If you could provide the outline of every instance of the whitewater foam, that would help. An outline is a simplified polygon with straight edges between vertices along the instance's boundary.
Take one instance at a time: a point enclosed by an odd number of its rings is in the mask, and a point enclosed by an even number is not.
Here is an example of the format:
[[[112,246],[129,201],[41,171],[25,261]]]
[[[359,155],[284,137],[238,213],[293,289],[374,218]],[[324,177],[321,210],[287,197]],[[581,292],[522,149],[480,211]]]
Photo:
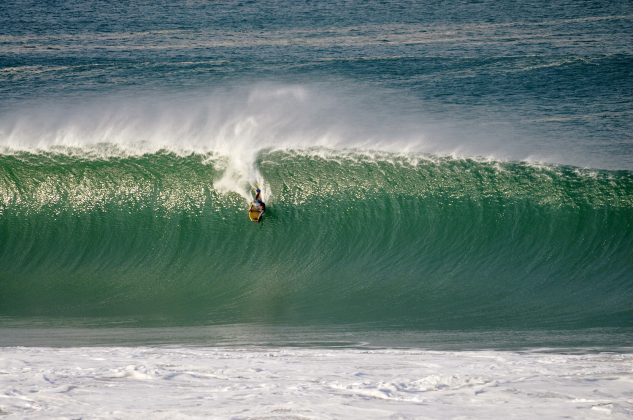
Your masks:
[[[191,417],[196,418],[250,418],[254,417],[315,419],[330,418],[501,418],[568,417],[594,419],[598,416],[627,419],[633,412],[629,389],[633,379],[631,354],[604,353],[571,355],[543,352],[382,350],[270,348],[196,348],[176,347],[0,348],[0,371],[2,376],[0,412],[8,418],[90,417],[95,418],[135,418],[146,416],[157,418]]]

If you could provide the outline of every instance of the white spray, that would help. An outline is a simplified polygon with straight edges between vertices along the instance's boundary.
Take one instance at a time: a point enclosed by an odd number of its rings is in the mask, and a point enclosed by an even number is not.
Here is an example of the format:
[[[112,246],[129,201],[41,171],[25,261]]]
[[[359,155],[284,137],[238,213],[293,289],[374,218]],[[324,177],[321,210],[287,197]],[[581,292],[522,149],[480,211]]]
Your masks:
[[[164,150],[179,154],[199,153],[221,157],[225,164],[223,175],[212,182],[218,191],[238,193],[250,202],[254,187],[262,188],[264,200],[270,200],[273,194],[256,165],[263,150],[339,150],[382,151],[386,152],[472,155],[473,134],[460,136],[426,122],[416,113],[407,114],[376,92],[365,93],[359,88],[350,87],[336,91],[332,87],[297,85],[257,84],[244,87],[220,89],[207,92],[136,95],[122,94],[73,100],[69,99],[16,109],[0,116],[0,152],[25,151],[51,151],[107,155],[113,154],[136,155]]]

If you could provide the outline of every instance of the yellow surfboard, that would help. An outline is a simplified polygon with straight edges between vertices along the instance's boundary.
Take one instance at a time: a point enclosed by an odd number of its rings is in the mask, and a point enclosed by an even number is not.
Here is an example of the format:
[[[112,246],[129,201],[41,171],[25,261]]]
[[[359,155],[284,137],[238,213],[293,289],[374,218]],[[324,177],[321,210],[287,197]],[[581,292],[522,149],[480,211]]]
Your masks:
[[[263,213],[259,210],[252,207],[248,210],[249,219],[254,222],[259,222]]]

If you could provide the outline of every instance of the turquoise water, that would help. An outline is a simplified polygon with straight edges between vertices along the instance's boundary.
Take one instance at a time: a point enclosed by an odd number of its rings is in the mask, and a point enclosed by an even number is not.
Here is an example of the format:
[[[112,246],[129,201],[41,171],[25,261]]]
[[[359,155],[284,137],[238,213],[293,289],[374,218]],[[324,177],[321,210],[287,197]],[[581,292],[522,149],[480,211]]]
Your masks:
[[[248,222],[245,201],[237,192],[218,193],[211,182],[223,174],[208,156],[159,153],[136,157],[83,159],[62,154],[18,154],[2,158],[2,278],[3,314],[17,316],[126,316],[151,322],[218,323],[265,322],[297,324],[364,323],[421,328],[565,327],[631,326],[633,219],[633,174],[628,171],[603,171],[551,166],[386,155],[372,156],[351,153],[322,157],[310,153],[270,152],[259,155],[257,165],[273,194],[263,224]]]
[[[124,323],[139,326],[272,325],[340,329],[343,324],[367,330],[447,331],[629,329],[633,326],[633,13],[631,2],[346,2],[342,3],[256,2],[111,3],[67,2],[63,5],[11,0],[0,5],[0,318],[5,325],[37,326],[46,320],[56,325]],[[254,185],[262,186],[268,209],[262,224],[249,223],[245,210]]]

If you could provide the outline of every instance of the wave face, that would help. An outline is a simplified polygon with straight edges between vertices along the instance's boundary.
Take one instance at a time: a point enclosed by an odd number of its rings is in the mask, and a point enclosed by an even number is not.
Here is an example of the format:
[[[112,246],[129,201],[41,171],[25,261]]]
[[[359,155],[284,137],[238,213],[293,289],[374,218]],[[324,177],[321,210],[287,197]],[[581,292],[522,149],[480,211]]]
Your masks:
[[[360,323],[430,329],[518,327],[564,328],[633,326],[633,173],[629,171],[586,170],[565,166],[540,166],[518,163],[320,149],[297,151],[261,151],[254,164],[263,183],[268,209],[262,224],[249,223],[245,210],[248,181],[236,180],[242,189],[225,189],[228,160],[210,153],[183,156],[165,151],[135,156],[61,152],[18,152],[0,155],[0,315],[14,317],[120,317],[148,322],[194,324],[256,322],[296,324]]]

